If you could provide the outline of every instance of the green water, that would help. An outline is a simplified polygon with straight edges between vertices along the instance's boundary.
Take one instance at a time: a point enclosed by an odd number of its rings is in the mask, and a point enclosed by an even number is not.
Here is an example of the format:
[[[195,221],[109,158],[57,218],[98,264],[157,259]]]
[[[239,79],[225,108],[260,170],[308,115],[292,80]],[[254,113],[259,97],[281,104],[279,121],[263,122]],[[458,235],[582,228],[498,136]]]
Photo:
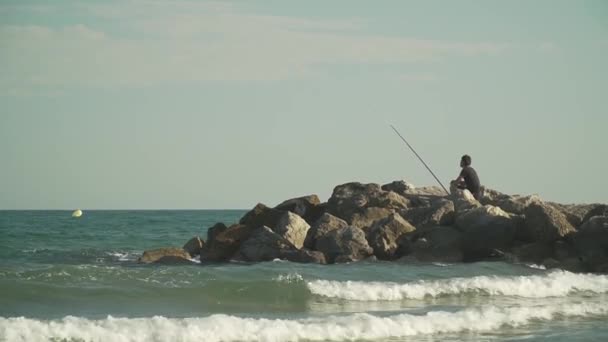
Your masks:
[[[512,265],[503,263],[445,264],[408,264],[396,262],[365,262],[337,265],[307,265],[280,261],[252,264],[239,263],[175,266],[141,265],[135,261],[145,249],[182,245],[193,236],[206,236],[206,229],[219,221],[229,223],[238,221],[244,211],[86,211],[82,218],[74,219],[67,211],[0,211],[0,341],[72,340],[97,341],[115,340],[132,341],[216,341],[397,340],[608,340],[608,276],[586,275],[540,269],[531,265]]]

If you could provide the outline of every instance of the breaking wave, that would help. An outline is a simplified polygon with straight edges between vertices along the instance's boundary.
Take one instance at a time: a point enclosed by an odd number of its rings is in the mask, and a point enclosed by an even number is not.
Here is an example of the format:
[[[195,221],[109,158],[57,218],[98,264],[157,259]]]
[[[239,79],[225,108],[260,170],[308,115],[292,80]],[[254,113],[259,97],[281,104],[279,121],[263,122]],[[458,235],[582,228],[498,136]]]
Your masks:
[[[479,276],[468,278],[455,278],[443,280],[425,281],[419,281],[408,283],[316,280],[307,282],[307,287],[313,294],[325,297],[361,301],[391,301],[409,299],[422,299],[426,297],[433,297],[471,293],[477,293],[491,295],[513,296],[529,298],[562,297],[574,292],[588,292],[601,293],[608,292],[608,275],[577,274],[565,271],[556,271],[542,275],[520,276],[507,277],[503,276]]]
[[[210,342],[243,341],[343,341],[384,339],[420,335],[465,332],[469,333],[493,331],[500,328],[517,327],[535,321],[545,321],[567,317],[603,315],[608,312],[608,306],[597,303],[585,304],[519,307],[504,308],[493,306],[463,310],[458,312],[434,311],[423,315],[401,314],[383,317],[367,314],[359,314],[301,319],[264,319],[244,318],[226,315],[214,315],[202,318],[188,318],[180,319],[158,316],[150,318],[109,318],[98,320],[92,320],[70,316],[56,321],[45,321],[23,318],[0,318],[0,340],[15,341],[148,341],[199,341],[204,340]]]

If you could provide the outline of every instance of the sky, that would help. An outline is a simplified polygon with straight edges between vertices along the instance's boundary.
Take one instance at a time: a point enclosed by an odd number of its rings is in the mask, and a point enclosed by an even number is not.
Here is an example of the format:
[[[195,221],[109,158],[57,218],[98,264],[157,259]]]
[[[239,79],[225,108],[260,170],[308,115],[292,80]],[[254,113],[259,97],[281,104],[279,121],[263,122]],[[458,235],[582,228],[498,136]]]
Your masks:
[[[273,206],[286,199],[315,193],[326,201],[336,185],[353,181],[381,184],[403,179],[417,186],[436,185],[435,180],[388,126],[394,124],[446,185],[458,175],[460,156],[469,153],[483,185],[510,194],[539,194],[543,199],[565,203],[608,203],[608,1],[590,1],[400,1],[319,0],[301,1],[1,1],[0,9],[0,209],[247,209],[260,202]]]

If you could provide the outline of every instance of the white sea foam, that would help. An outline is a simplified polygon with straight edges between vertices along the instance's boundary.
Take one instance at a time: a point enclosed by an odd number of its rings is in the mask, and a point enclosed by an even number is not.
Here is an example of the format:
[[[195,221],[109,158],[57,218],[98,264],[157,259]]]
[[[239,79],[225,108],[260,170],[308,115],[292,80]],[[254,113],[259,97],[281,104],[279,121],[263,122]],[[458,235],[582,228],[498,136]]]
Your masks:
[[[401,314],[385,317],[376,316],[368,314],[358,314],[293,320],[285,319],[261,319],[243,318],[225,315],[214,315],[203,318],[172,319],[163,317],[143,318],[111,318],[96,320],[74,317],[69,317],[55,321],[45,321],[23,318],[0,318],[0,340],[15,341],[44,341],[55,340],[114,341],[118,342],[137,341],[200,341],[215,342],[238,341],[344,341],[384,339],[429,334],[494,331],[502,327],[517,327],[533,321],[559,319],[564,317],[604,315],[608,313],[608,307],[599,303],[582,303],[571,305],[536,306],[503,308],[492,306],[468,309],[456,312],[435,311],[422,315]]]
[[[294,283],[298,282],[303,281],[303,277],[299,274],[295,272],[287,274],[282,274],[272,279],[274,280],[283,283]]]
[[[313,294],[331,298],[364,301],[387,301],[409,299],[422,299],[426,297],[432,297],[470,293],[480,293],[488,295],[516,296],[530,298],[537,298],[566,296],[570,293],[584,291],[599,293],[608,292],[608,275],[576,274],[565,271],[556,271],[542,275],[520,276],[507,277],[501,276],[480,276],[468,278],[457,278],[429,281],[419,281],[407,283],[317,280],[307,282],[307,286]]]

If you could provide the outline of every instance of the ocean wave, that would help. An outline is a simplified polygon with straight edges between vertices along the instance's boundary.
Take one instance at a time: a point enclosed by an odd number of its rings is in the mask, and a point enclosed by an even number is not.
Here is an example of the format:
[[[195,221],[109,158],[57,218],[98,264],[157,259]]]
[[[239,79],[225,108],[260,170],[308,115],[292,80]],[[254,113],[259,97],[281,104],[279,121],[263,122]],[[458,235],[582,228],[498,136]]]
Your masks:
[[[488,295],[498,295],[531,298],[560,297],[575,292],[587,292],[601,293],[608,292],[608,276],[603,275],[577,274],[565,271],[556,271],[542,275],[520,276],[507,277],[501,276],[479,276],[468,278],[458,278],[430,281],[419,281],[408,283],[316,280],[307,282],[307,286],[312,294],[332,298],[361,301],[389,301],[409,299],[422,299],[426,297],[433,297],[471,293],[480,293]]]
[[[421,335],[465,332],[470,333],[494,331],[500,328],[521,326],[533,321],[558,319],[566,317],[584,317],[608,314],[608,306],[597,303],[580,303],[572,305],[564,305],[513,307],[504,308],[493,306],[468,309],[456,312],[434,311],[423,315],[401,314],[385,317],[368,314],[359,314],[301,319],[262,319],[244,318],[226,315],[214,315],[202,318],[188,318],[180,319],[158,316],[150,318],[116,318],[110,317],[100,320],[70,317],[54,321],[44,321],[25,318],[0,318],[0,340],[17,341],[47,341],[51,340],[102,341],[197,341],[204,340],[210,342],[245,341],[345,341],[382,339]]]

